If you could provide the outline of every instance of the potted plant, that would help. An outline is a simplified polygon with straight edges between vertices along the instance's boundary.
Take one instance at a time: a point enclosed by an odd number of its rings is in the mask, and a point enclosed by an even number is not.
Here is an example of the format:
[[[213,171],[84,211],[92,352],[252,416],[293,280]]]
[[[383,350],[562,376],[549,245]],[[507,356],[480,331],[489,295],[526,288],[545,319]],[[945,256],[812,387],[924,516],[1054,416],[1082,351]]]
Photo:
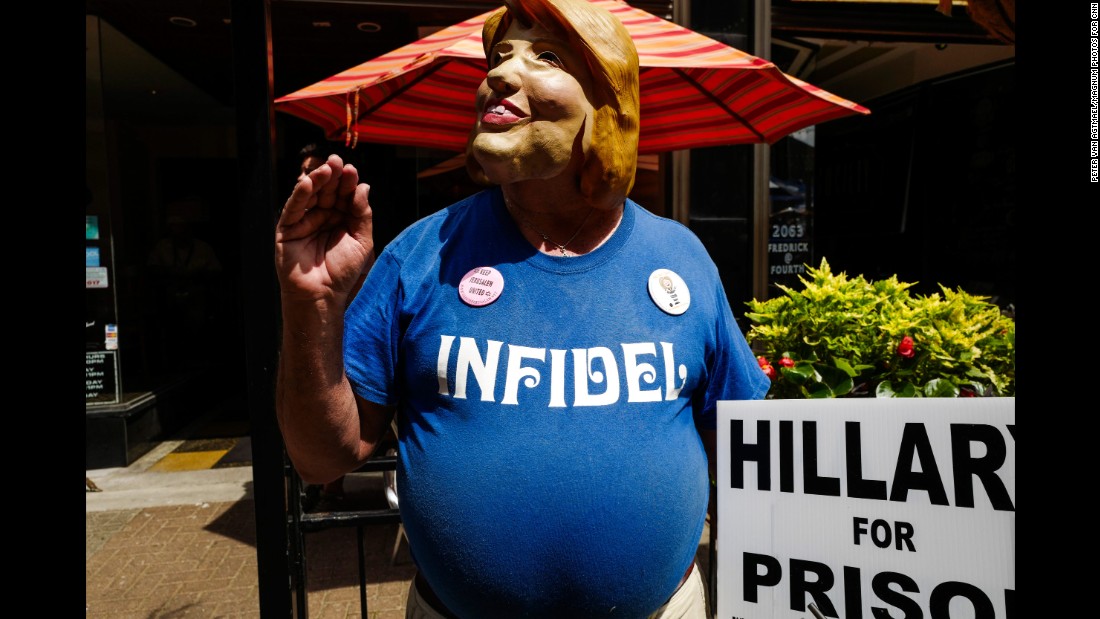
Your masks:
[[[940,292],[928,295],[909,294],[912,283],[899,282],[896,276],[876,282],[832,272],[824,257],[818,269],[808,266],[801,290],[779,285],[784,294],[773,299],[747,302],[750,310],[745,315],[752,323],[746,337],[757,353],[761,367],[773,380],[767,398],[1015,396],[1015,321],[986,298],[940,286]]]

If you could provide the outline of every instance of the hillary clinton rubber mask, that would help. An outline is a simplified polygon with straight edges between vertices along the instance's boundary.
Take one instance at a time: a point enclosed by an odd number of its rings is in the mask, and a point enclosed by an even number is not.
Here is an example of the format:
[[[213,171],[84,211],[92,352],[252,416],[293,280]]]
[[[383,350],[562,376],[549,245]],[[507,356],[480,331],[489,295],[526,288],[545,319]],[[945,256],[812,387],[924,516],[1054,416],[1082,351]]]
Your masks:
[[[478,91],[477,118],[467,145],[467,166],[473,179],[488,183],[503,183],[534,178],[550,178],[576,166],[581,192],[597,209],[619,206],[634,184],[638,138],[638,57],[632,40],[618,18],[584,0],[506,0],[506,6],[488,17],[483,28],[483,42],[489,70]]]

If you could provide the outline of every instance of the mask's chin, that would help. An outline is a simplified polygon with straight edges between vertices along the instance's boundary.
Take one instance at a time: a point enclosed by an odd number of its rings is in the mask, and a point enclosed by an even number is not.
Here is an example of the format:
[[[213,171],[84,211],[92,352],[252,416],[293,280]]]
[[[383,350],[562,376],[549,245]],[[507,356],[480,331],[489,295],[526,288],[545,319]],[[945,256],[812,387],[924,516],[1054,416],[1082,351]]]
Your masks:
[[[471,142],[468,156],[474,157],[489,182],[499,184],[539,179],[546,180],[560,177],[571,173],[578,176],[590,143],[590,123],[586,122],[571,140],[538,134],[529,126],[522,129],[520,134],[483,132],[477,134]]]
[[[518,144],[494,134],[483,134],[474,139],[471,151],[490,181],[497,184],[504,184],[528,180],[555,178],[562,174],[568,167],[570,159],[570,152],[555,146],[530,141]]]

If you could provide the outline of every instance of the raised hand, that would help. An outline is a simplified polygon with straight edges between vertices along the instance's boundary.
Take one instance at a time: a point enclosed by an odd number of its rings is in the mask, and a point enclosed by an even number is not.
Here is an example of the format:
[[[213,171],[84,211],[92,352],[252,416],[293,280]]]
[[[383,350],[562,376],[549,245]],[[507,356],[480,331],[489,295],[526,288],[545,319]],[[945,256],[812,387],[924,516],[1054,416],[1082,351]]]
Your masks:
[[[346,301],[374,262],[372,211],[368,201],[369,185],[360,182],[357,170],[350,164],[344,164],[339,156],[331,155],[327,161],[299,181],[285,205],[277,223],[275,236],[277,273],[284,300],[290,298],[306,301]]]

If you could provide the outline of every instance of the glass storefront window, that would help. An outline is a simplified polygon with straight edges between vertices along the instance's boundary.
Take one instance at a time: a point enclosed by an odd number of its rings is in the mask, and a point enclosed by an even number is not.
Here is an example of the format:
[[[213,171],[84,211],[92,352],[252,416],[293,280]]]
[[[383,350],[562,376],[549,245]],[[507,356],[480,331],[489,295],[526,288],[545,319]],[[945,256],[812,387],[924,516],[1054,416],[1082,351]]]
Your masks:
[[[814,127],[808,127],[780,140],[771,147],[771,173],[769,183],[770,215],[768,223],[768,277],[769,297],[780,294],[776,284],[799,288],[799,277],[805,273],[807,264],[814,267],[813,226],[814,154]]]

